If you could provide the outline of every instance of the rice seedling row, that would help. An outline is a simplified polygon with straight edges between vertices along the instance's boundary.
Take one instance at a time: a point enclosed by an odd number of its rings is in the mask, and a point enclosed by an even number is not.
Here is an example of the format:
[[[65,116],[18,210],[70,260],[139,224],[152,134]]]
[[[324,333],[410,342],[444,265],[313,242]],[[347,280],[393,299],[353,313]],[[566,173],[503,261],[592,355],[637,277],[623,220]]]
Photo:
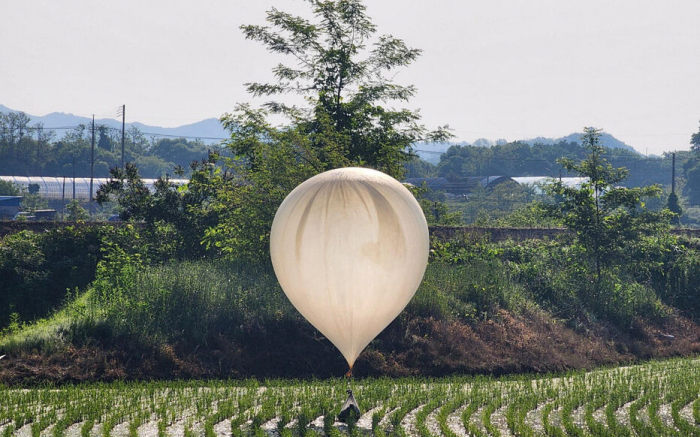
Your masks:
[[[474,377],[385,379],[289,381],[197,381],[110,383],[24,389],[0,387],[0,436],[22,435],[35,436],[162,436],[166,435],[256,437],[298,437],[375,435],[381,437],[430,437],[571,435],[578,436],[633,436],[700,435],[700,359],[677,359],[634,366],[552,376],[524,375],[504,378]],[[340,423],[335,419],[350,386],[364,415]]]

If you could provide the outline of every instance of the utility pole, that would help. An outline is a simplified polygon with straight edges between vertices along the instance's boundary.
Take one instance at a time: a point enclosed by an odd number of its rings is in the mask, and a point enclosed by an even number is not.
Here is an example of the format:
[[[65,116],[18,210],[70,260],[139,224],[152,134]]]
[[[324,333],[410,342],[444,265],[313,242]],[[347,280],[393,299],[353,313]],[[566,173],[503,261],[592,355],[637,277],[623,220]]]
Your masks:
[[[62,215],[65,216],[65,194],[66,182],[66,178],[67,177],[63,176],[62,196]]]
[[[672,194],[675,193],[675,178],[676,162],[675,157],[676,159],[676,154],[674,151],[672,154]]]
[[[36,162],[38,168],[40,157],[39,159],[40,153],[42,131],[43,127],[41,126],[37,126],[36,131],[37,129],[37,141],[36,158]]]
[[[121,166],[123,170],[125,167],[125,105],[122,105],[121,111],[122,119],[122,128],[121,149]]]
[[[76,192],[75,182],[76,172],[76,158],[77,157],[73,156],[73,163],[72,167],[73,173],[72,182],[72,187],[73,197],[72,195],[73,200],[75,200]]]
[[[93,200],[93,190],[94,168],[94,162],[95,140],[95,122],[94,115],[93,113],[92,122],[92,127],[91,150],[91,156],[90,179],[90,188],[89,199],[91,203]]]

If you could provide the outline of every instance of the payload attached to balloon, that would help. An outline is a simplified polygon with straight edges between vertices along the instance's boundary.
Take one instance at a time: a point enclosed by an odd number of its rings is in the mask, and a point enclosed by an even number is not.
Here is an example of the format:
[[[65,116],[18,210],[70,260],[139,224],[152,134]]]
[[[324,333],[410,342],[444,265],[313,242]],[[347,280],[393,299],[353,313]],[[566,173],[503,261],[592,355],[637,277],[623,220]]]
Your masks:
[[[415,293],[426,269],[429,251],[428,227],[423,212],[412,194],[398,181],[379,171],[363,168],[340,168],[317,175],[302,183],[289,194],[278,209],[271,228],[270,247],[274,270],[285,293],[300,313],[341,351],[351,369],[362,350],[403,310]]]

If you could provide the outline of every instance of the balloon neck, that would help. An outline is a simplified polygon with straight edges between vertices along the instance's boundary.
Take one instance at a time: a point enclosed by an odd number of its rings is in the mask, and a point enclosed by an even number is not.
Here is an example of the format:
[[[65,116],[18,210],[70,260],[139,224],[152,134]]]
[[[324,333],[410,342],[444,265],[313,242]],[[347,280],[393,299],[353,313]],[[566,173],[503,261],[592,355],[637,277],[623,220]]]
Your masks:
[[[351,366],[347,373],[345,375],[346,378],[351,378],[353,375],[353,371],[352,366]]]

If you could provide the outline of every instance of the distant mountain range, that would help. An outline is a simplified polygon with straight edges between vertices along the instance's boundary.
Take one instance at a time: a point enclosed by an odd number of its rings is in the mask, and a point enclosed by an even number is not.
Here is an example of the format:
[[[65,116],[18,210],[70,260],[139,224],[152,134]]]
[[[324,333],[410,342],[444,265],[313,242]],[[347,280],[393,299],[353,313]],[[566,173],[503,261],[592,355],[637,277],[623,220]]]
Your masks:
[[[435,164],[439,163],[440,155],[447,151],[451,146],[464,146],[468,145],[484,147],[490,147],[495,145],[508,143],[503,139],[495,141],[481,138],[471,143],[465,142],[431,143],[421,143],[416,146],[418,156],[424,160]],[[583,133],[573,133],[566,136],[558,138],[552,138],[538,137],[531,139],[519,140],[519,142],[531,145],[539,143],[540,144],[551,145],[562,141],[580,143],[580,139]],[[602,145],[609,148],[618,148],[627,150],[638,153],[634,148],[619,140],[609,133],[603,132],[600,137]]]
[[[147,125],[139,122],[126,123],[126,128],[134,126],[146,135],[161,136],[183,137],[191,139],[197,138],[208,144],[217,142],[229,136],[216,118],[210,118],[191,124],[170,128]],[[58,112],[54,112],[43,116],[36,116],[27,114],[31,119],[31,125],[41,122],[45,128],[60,128],[76,126],[80,124],[91,124],[91,118]],[[440,155],[453,145],[470,145],[466,142],[450,142],[448,143],[422,143],[417,145],[417,154],[423,159],[434,164],[439,162]],[[550,138],[540,137],[520,141],[531,145],[536,143],[545,144],[554,144],[561,141],[572,142],[580,142],[581,133],[573,133],[564,137],[558,138]],[[617,139],[610,134],[604,132],[601,136],[602,145],[611,148],[620,148],[637,152],[634,148]],[[507,140],[500,140],[494,141],[482,138],[471,143],[471,145],[488,147],[498,144],[504,144]],[[121,122],[114,119],[96,119],[96,124],[102,124],[112,128],[121,129]],[[6,107],[0,104],[0,112],[21,112]],[[57,130],[57,136],[60,137],[65,130]]]
[[[522,142],[532,145],[536,143],[551,145],[561,141],[570,142],[575,142],[580,143],[580,139],[583,133],[573,133],[563,137],[555,139],[540,137],[524,140]],[[634,148],[619,140],[609,133],[602,132],[600,137],[602,145],[611,149],[616,148],[624,149],[638,153]]]
[[[217,118],[210,118],[195,123],[171,128],[147,125],[139,122],[127,122],[126,127],[127,131],[132,125],[136,127],[147,136],[161,136],[184,137],[191,139],[199,139],[208,144],[220,141],[220,139],[229,137]],[[58,112],[54,112],[43,116],[37,116],[26,113],[31,119],[30,126],[42,122],[45,128],[59,128],[72,127],[82,124],[88,125],[92,122],[91,118]],[[95,123],[101,125],[105,125],[111,128],[121,129],[121,120],[106,119],[96,119]],[[22,112],[5,107],[0,104],[0,112],[6,113],[13,112]],[[56,131],[58,137],[69,130],[64,129],[60,129]]]

